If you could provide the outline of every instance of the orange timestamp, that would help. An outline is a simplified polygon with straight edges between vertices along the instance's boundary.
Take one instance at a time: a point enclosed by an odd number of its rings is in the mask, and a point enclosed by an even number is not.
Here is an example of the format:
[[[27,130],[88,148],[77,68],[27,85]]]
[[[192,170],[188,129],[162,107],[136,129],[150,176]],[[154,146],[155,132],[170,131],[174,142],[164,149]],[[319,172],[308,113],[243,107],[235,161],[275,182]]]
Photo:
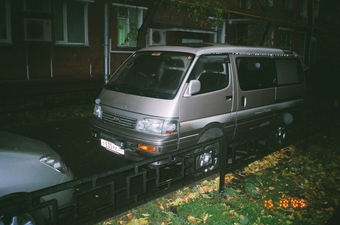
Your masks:
[[[293,208],[297,209],[306,208],[307,206],[307,204],[305,200],[303,199],[290,198],[286,198],[284,199],[280,199],[278,203],[277,201],[277,205],[276,203],[275,205],[272,199],[266,200],[264,202],[264,206],[269,209],[274,209],[276,205],[281,208]]]

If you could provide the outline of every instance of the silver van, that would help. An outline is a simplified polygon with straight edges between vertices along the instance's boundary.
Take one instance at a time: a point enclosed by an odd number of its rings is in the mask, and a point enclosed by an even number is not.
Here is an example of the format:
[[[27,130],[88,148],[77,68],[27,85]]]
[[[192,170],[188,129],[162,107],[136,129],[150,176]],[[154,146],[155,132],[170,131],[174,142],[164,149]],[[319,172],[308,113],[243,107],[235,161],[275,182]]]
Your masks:
[[[104,87],[95,103],[93,116],[90,120],[91,135],[100,141],[101,146],[114,153],[124,155],[127,159],[135,161],[143,159],[196,144],[208,140],[223,136],[228,140],[237,138],[264,137],[271,136],[271,142],[278,145],[282,144],[286,136],[286,127],[291,125],[297,118],[302,109],[305,87],[301,58],[294,52],[280,49],[257,47],[249,47],[215,44],[198,44],[189,46],[173,46],[151,47],[139,50],[130,56],[115,73]],[[202,160],[212,161],[209,157],[204,156]]]

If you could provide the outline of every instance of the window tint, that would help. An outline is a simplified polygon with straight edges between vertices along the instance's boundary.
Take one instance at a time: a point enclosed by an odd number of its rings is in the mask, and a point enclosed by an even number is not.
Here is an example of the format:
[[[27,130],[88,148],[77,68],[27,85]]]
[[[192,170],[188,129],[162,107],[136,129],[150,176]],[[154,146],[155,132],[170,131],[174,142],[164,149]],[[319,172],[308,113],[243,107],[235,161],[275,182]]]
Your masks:
[[[273,87],[273,77],[274,79],[272,64],[270,58],[247,58],[241,57],[236,60],[237,65],[237,69],[240,88],[245,91],[249,90],[253,90]]]
[[[278,85],[284,85],[303,82],[302,81],[302,70],[300,61],[297,59],[275,59],[275,64],[277,72],[277,81]]]
[[[196,94],[200,94],[214,91],[225,88],[229,85],[229,75],[228,64],[229,60],[228,55],[208,55],[204,56],[201,56],[196,64],[194,69],[191,74],[189,80],[193,80],[195,79],[200,81],[201,85],[201,90]]]

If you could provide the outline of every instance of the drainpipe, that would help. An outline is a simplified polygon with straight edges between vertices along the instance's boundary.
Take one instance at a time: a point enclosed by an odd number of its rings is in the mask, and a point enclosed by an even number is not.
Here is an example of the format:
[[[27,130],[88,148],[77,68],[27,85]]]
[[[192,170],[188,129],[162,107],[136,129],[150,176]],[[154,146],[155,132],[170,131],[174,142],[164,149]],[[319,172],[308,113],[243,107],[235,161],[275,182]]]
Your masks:
[[[26,59],[26,74],[27,80],[30,80],[30,74],[28,60],[28,46],[29,45],[25,44],[25,48],[26,54],[25,53]]]
[[[104,5],[104,79],[105,85],[108,81],[109,73],[110,62],[109,57],[110,52],[109,45],[109,1],[107,0],[105,0]]]
[[[311,28],[310,41],[309,46],[308,61],[309,66],[311,66],[311,61],[312,47],[312,43],[314,39],[313,37],[314,35],[314,23],[315,9],[314,0],[312,0],[312,13]]]
[[[50,47],[50,73],[52,79],[54,77],[53,70],[53,45],[51,42]]]

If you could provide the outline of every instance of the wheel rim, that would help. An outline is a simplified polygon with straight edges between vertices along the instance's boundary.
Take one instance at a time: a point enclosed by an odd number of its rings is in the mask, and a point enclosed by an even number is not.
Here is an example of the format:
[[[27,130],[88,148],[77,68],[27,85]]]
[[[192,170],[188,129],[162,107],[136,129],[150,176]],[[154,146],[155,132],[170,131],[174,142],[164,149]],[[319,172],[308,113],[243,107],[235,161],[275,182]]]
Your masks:
[[[209,153],[205,153],[201,155],[200,154],[199,161],[200,167],[207,166],[205,165],[210,165],[212,162],[212,152],[210,151]]]
[[[218,157],[215,156],[216,152],[217,154],[219,150],[218,146],[220,145],[217,143],[214,144],[210,146],[207,146],[207,148],[211,148],[211,146],[214,150],[215,151],[211,150],[200,155],[199,156],[197,159],[197,165],[198,165],[197,169],[200,168],[204,167],[209,166],[204,169],[204,172],[207,172],[212,170],[215,169],[218,164]],[[211,165],[212,166],[210,166],[207,165]]]
[[[275,137],[276,141],[277,144],[279,145],[283,144],[284,140],[285,142],[286,136],[286,132],[285,127],[281,126],[282,127],[278,127],[277,130]]]
[[[32,216],[28,214],[24,214],[19,216],[14,216],[12,219],[12,221],[10,225],[35,225],[35,222]]]

